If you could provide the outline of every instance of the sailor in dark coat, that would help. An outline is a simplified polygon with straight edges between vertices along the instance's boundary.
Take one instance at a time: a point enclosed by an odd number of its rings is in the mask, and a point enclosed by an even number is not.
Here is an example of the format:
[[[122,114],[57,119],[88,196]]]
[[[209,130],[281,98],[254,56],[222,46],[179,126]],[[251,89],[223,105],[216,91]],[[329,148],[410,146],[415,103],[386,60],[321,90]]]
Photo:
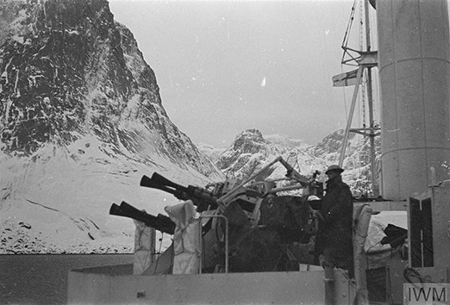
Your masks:
[[[352,194],[348,185],[342,181],[341,174],[344,170],[340,167],[336,165],[332,165],[327,169],[326,173],[329,178],[327,182],[326,193],[320,204],[320,209],[317,213],[319,220],[319,229],[316,236],[315,249],[316,255],[318,255],[322,266],[326,266],[332,268],[336,267],[348,270],[350,278],[354,276],[353,259],[353,199]]]

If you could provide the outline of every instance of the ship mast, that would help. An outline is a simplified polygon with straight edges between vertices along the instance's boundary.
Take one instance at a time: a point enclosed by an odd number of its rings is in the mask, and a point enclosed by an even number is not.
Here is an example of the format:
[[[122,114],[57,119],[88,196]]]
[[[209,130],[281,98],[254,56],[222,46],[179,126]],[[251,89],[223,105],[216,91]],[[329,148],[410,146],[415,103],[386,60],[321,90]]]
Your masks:
[[[355,88],[353,93],[352,102],[345,132],[338,166],[342,166],[350,132],[358,133],[370,138],[370,157],[371,179],[373,197],[378,197],[379,193],[378,183],[376,179],[375,152],[375,136],[379,135],[379,127],[375,126],[373,112],[372,72],[372,68],[377,66],[377,52],[371,50],[370,24],[369,15],[369,0],[364,0],[365,31],[366,43],[366,51],[358,51],[350,48],[345,45],[345,37],[342,47],[344,50],[344,54],[341,64],[347,64],[352,61],[357,63],[358,69],[353,71],[341,74],[333,77],[333,86],[345,86],[354,84]],[[359,88],[364,71],[366,71],[367,89],[369,116],[369,127],[364,126],[361,128],[351,128]],[[344,60],[345,54],[349,55],[350,59]],[[356,52],[357,56],[352,55]]]

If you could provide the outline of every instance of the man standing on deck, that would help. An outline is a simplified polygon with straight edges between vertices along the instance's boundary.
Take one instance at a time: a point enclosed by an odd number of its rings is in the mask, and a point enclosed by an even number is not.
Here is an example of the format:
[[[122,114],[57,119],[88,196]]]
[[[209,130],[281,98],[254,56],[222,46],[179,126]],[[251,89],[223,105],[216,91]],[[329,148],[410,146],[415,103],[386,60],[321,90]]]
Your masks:
[[[332,165],[324,172],[328,176],[326,193],[320,203],[320,208],[316,215],[319,217],[319,228],[316,236],[315,249],[316,255],[318,255],[320,263],[324,268],[327,275],[327,271],[332,272],[335,267],[348,270],[349,278],[354,278],[353,253],[353,199],[352,194],[348,185],[342,181],[341,173],[344,171],[339,165]]]

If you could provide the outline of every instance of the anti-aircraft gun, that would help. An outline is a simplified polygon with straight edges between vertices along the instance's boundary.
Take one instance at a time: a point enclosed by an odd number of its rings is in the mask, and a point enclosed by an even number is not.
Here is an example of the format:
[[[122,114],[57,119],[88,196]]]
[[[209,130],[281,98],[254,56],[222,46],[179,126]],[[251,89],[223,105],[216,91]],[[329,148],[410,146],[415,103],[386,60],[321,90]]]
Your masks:
[[[323,187],[321,183],[316,180],[317,174],[321,174],[316,171],[313,175],[312,180],[300,174],[287,162],[282,157],[278,157],[253,175],[243,181],[235,179],[219,183],[210,184],[209,186],[213,186],[213,190],[210,191],[206,189],[190,185],[185,187],[173,182],[159,174],[155,172],[150,179],[145,174],[141,180],[140,185],[144,187],[155,188],[170,193],[180,200],[192,200],[197,207],[197,212],[202,212],[208,207],[213,209],[218,208],[222,209],[226,208],[231,201],[243,194],[247,194],[248,199],[252,197],[263,197],[271,194],[273,195],[279,192],[297,189],[304,189],[308,195],[315,195],[321,198],[323,191]],[[299,183],[281,188],[274,188],[273,181],[261,181],[254,183],[246,187],[245,185],[279,161],[287,169],[286,178]],[[244,210],[246,205],[242,203]],[[247,204],[247,210],[249,209]]]
[[[183,201],[191,200],[196,207],[196,211],[202,214],[213,211],[215,215],[219,215],[227,219],[227,229],[224,222],[210,220],[204,223],[202,233],[204,240],[204,254],[209,256],[209,264],[204,265],[205,270],[223,262],[223,256],[229,256],[229,270],[235,272],[269,271],[276,270],[282,271],[289,270],[295,270],[300,262],[305,263],[312,261],[310,242],[310,237],[315,233],[316,223],[306,195],[315,195],[321,199],[323,190],[321,183],[316,180],[318,172],[314,173],[310,179],[300,174],[282,158],[278,157],[260,170],[243,181],[234,179],[208,185],[204,188],[189,185],[185,187],[170,180],[155,172],[151,177],[143,176],[140,182],[140,186],[161,190],[171,194]],[[113,204],[110,214],[128,217],[138,220],[162,232],[170,234],[175,225],[169,217],[161,215],[155,216],[140,211],[123,202],[120,207]],[[285,180],[289,180],[293,184],[277,188],[274,180],[263,180],[255,181],[255,178],[265,172],[277,162],[281,163],[287,171]],[[287,195],[280,195],[278,193],[303,188],[303,195],[299,196]],[[225,252],[224,241],[225,231],[227,231],[229,249]]]
[[[192,200],[197,207],[197,211],[201,212],[205,211],[208,207],[215,209],[218,205],[217,200],[217,196],[213,194],[214,193],[206,189],[190,185],[185,187],[173,182],[159,174],[155,172],[150,179],[146,174],[141,179],[140,186],[158,189],[169,193],[175,196],[177,199],[185,201],[188,200]]]
[[[164,233],[170,234],[174,234],[175,229],[175,225],[170,218],[164,215],[160,214],[154,216],[143,211],[141,211],[124,201],[122,201],[120,206],[114,203],[112,205],[110,208],[109,214],[112,215],[128,217],[144,223],[147,226],[152,227]]]

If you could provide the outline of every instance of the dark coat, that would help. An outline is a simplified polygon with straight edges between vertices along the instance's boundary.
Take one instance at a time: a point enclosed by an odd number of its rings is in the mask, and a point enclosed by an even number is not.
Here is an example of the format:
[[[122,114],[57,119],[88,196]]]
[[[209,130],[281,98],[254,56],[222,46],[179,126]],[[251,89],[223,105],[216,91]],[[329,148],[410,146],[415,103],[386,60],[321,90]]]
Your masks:
[[[349,186],[343,182],[339,175],[333,179],[327,181],[327,185],[326,194],[323,198],[321,203],[320,212],[323,217],[323,221],[319,221],[319,229],[316,236],[315,251],[317,255],[322,254],[325,248],[328,248],[335,258],[350,258],[353,254],[353,244],[352,240],[353,236],[353,198]]]

